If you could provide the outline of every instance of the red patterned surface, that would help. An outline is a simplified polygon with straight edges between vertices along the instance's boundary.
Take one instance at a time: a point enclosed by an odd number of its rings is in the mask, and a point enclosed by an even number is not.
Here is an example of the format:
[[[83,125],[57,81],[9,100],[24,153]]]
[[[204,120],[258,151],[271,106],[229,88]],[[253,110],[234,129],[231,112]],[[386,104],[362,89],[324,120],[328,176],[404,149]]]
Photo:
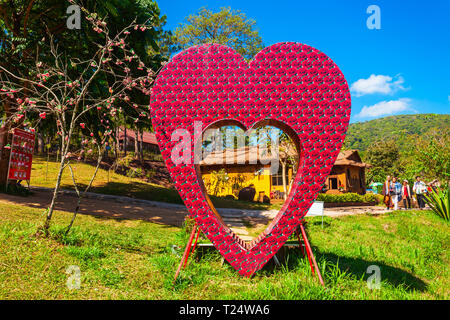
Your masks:
[[[307,45],[296,43],[278,43],[259,52],[251,62],[247,63],[238,53],[227,47],[215,44],[192,47],[178,54],[166,65],[157,78],[151,100],[152,121],[163,157],[175,184],[190,213],[204,233],[230,264],[243,276],[250,276],[262,267],[282,246],[298,225],[316,198],[335,161],[345,137],[351,110],[351,99],[347,83],[342,73],[333,61],[323,53]],[[286,127],[292,129],[300,143],[300,158],[299,167],[288,199],[266,232],[248,247],[222,223],[208,203],[201,179],[197,175],[192,152],[191,163],[175,165],[171,159],[172,148],[179,142],[171,142],[171,133],[177,129],[187,129],[194,137],[194,121],[203,121],[203,130],[212,123],[224,119],[235,120],[248,129],[268,119],[274,120]]]

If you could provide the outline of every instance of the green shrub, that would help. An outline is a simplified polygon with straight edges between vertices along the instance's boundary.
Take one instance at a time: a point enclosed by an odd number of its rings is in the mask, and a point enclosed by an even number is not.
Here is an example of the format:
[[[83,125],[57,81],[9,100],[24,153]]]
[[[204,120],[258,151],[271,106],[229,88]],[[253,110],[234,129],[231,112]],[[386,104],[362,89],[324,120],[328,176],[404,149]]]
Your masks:
[[[134,153],[130,152],[124,157],[120,158],[117,160],[117,164],[118,166],[122,166],[129,167],[131,162],[133,161],[134,157]]]
[[[321,193],[317,198],[317,201],[321,201],[331,203],[335,203],[358,202],[362,202],[360,203],[369,202],[374,202],[378,203],[380,201],[379,197],[376,196],[378,195],[370,194],[360,195],[355,193],[333,194],[325,194]]]
[[[131,168],[127,171],[127,176],[131,178],[133,178],[142,177],[143,173],[143,170],[140,168],[135,169]]]
[[[150,169],[146,172],[145,177],[150,180],[156,173],[156,170],[154,169]]]
[[[368,194],[363,195],[363,201],[366,202],[373,202],[380,203],[383,199],[383,197],[384,196],[371,193],[366,193]]]

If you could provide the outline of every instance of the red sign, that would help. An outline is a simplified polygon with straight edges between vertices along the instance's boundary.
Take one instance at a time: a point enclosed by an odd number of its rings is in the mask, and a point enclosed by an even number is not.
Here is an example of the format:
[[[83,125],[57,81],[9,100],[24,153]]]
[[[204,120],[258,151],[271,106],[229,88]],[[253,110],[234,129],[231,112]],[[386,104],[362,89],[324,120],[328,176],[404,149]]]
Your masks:
[[[8,176],[8,180],[30,180],[32,164],[32,156],[34,148],[35,135],[34,134],[21,129],[14,129],[12,142],[11,147]]]
[[[192,47],[176,55],[158,75],[153,91],[151,103],[152,121],[161,151],[172,178],[191,215],[204,233],[225,258],[241,275],[250,276],[258,270],[274,255],[293,232],[306,214],[320,191],[335,161],[344,140],[350,116],[351,100],[349,89],[343,74],[330,58],[315,48],[297,43],[280,43],[268,47],[258,53],[249,64],[237,53],[231,49],[217,44]],[[290,130],[300,146],[299,166],[290,195],[278,215],[269,226],[256,240],[249,244],[244,243],[225,225],[221,222],[211,206],[203,184],[197,173],[195,159],[181,164],[172,161],[171,155],[178,152],[176,141],[172,141],[171,134],[178,129],[183,129],[195,137],[194,122],[201,121],[205,128],[220,120],[231,121],[242,128],[258,127],[265,123],[277,123],[280,128]]]

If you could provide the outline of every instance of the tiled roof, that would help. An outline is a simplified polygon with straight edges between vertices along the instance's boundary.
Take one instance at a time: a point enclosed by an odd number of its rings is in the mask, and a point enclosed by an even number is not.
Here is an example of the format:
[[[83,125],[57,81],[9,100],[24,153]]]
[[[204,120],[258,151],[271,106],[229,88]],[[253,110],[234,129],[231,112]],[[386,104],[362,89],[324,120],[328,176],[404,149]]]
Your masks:
[[[156,135],[153,133],[144,131],[143,136],[143,143],[158,145],[157,138],[156,140]],[[127,140],[130,141],[134,141],[135,137],[135,131],[127,128],[126,132]],[[119,129],[119,140],[123,139],[125,135],[124,128],[122,127],[120,128]],[[140,133],[139,135],[139,140],[140,138]]]

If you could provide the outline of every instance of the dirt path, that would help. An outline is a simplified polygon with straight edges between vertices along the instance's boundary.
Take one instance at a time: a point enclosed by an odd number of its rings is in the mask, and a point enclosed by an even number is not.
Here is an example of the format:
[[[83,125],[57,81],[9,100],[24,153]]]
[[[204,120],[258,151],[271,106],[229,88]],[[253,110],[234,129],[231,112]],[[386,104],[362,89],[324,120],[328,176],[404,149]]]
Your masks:
[[[91,194],[91,197],[83,199],[80,208],[80,214],[87,214],[104,218],[141,220],[148,221],[160,224],[171,225],[180,227],[188,213],[184,206],[178,205],[166,204],[123,197]],[[35,208],[45,209],[49,207],[51,200],[52,194],[51,190],[33,190],[33,194],[27,197],[23,197],[4,194],[0,194],[0,202],[22,205]],[[366,213],[377,214],[382,214],[386,212],[383,207],[375,206],[369,207],[354,207],[328,208],[324,209],[324,215],[334,217],[346,215],[362,214]],[[223,212],[222,216],[229,227],[230,227],[237,233],[243,235],[247,233],[244,226],[242,213],[227,213]],[[77,199],[73,194],[65,193],[59,194],[56,206],[56,210],[71,212],[75,209]],[[270,212],[267,217],[263,216],[258,218],[264,218],[262,223],[255,216],[255,221],[262,225],[267,224],[278,212]]]
[[[118,202],[108,200],[90,199],[83,199],[80,208],[80,213],[117,219],[135,219],[149,221],[160,224],[177,226],[181,226],[185,216],[187,215],[187,210],[183,209],[177,209],[159,208],[152,206],[147,206],[142,204]],[[4,194],[0,194],[0,202],[5,203],[17,204],[35,208],[45,209],[49,207],[51,201],[52,193],[44,191],[33,191],[33,194],[27,197],[23,197]],[[73,196],[63,194],[58,196],[56,210],[72,212],[76,206],[77,198]]]

